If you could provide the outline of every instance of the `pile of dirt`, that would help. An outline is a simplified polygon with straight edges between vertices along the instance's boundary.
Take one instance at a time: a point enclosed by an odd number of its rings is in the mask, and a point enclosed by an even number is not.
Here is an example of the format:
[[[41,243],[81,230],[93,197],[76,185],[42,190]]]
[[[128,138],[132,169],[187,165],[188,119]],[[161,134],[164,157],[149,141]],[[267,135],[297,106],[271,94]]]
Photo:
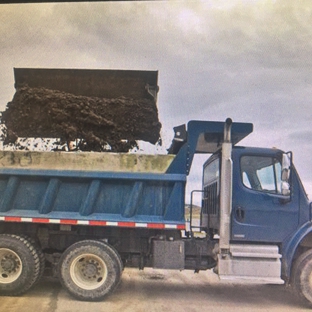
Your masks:
[[[110,151],[117,152],[125,152],[136,145],[136,140],[141,140],[155,144],[159,141],[161,125],[158,119],[158,113],[155,101],[148,99],[134,99],[123,97],[112,99],[82,96],[77,96],[69,93],[43,88],[31,88],[26,85],[17,89],[12,101],[7,104],[7,108],[2,114],[1,123],[5,125],[4,144],[15,143],[18,137],[59,138],[66,141],[72,141],[79,139],[80,145],[78,149],[92,151],[105,151],[104,146],[110,145]]]

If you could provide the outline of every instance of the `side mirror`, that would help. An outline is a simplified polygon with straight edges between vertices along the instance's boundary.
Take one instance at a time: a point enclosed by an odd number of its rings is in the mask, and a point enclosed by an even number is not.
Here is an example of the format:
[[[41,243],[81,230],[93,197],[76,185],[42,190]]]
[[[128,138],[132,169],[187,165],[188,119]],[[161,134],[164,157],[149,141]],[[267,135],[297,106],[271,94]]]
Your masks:
[[[282,195],[289,196],[290,196],[290,186],[289,181],[290,175],[291,159],[291,155],[287,154],[289,153],[284,153],[283,155],[282,162],[281,185],[281,187]]]

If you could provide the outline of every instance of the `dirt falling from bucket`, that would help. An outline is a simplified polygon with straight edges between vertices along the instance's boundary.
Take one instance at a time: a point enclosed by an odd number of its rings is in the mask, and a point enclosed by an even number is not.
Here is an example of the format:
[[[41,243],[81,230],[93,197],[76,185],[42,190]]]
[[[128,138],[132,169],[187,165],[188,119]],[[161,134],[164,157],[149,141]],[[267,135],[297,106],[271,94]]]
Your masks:
[[[158,113],[155,101],[151,99],[133,99],[126,97],[120,97],[112,99],[74,95],[69,93],[43,88],[31,88],[24,86],[17,89],[12,101],[7,104],[7,108],[2,114],[1,123],[5,125],[4,144],[14,144],[19,137],[57,138],[67,141],[73,141],[79,139],[80,145],[78,149],[92,151],[105,151],[103,147],[109,145],[112,152],[126,152],[136,145],[136,140],[141,140],[155,144],[159,141],[161,125],[158,119]]]

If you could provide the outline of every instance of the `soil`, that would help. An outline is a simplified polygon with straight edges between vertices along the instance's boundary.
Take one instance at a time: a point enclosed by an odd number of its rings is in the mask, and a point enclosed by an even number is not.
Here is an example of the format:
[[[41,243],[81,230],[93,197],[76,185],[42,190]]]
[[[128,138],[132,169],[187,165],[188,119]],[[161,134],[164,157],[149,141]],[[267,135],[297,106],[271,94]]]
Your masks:
[[[131,148],[137,145],[136,141],[141,140],[156,144],[160,139],[161,124],[158,119],[158,113],[155,101],[151,99],[134,99],[123,97],[108,99],[95,97],[79,96],[64,92],[42,88],[31,88],[26,85],[17,89],[12,101],[7,104],[7,108],[2,114],[1,123],[5,125],[4,144],[14,144],[19,137],[58,138],[67,142],[79,139],[78,149],[92,151],[105,151],[105,146],[109,145],[112,152],[126,152]]]

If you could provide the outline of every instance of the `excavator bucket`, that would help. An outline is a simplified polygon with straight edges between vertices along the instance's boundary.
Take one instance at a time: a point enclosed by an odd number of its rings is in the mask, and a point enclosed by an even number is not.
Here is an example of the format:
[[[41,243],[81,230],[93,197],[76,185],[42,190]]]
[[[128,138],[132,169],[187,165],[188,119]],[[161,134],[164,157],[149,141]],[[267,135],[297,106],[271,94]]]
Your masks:
[[[158,112],[156,104],[158,88],[157,83],[158,71],[110,70],[19,68],[15,68],[14,71],[16,92],[12,101],[8,103],[6,110],[2,114],[1,122],[6,126],[7,132],[5,143],[13,143],[18,138],[24,137],[59,138],[67,141],[80,140],[86,150],[101,151],[103,146],[110,146],[111,151],[125,151],[135,145],[137,140],[142,140],[154,144],[159,141],[161,125],[158,119]]]
[[[134,99],[141,99],[153,97],[155,101],[158,89],[157,83],[158,77],[158,71],[119,70],[101,70],[79,69],[64,69],[22,68],[14,68],[15,84],[15,89],[26,84],[31,88],[44,88],[61,91],[79,96],[83,96],[105,98],[117,98],[122,96]]]

